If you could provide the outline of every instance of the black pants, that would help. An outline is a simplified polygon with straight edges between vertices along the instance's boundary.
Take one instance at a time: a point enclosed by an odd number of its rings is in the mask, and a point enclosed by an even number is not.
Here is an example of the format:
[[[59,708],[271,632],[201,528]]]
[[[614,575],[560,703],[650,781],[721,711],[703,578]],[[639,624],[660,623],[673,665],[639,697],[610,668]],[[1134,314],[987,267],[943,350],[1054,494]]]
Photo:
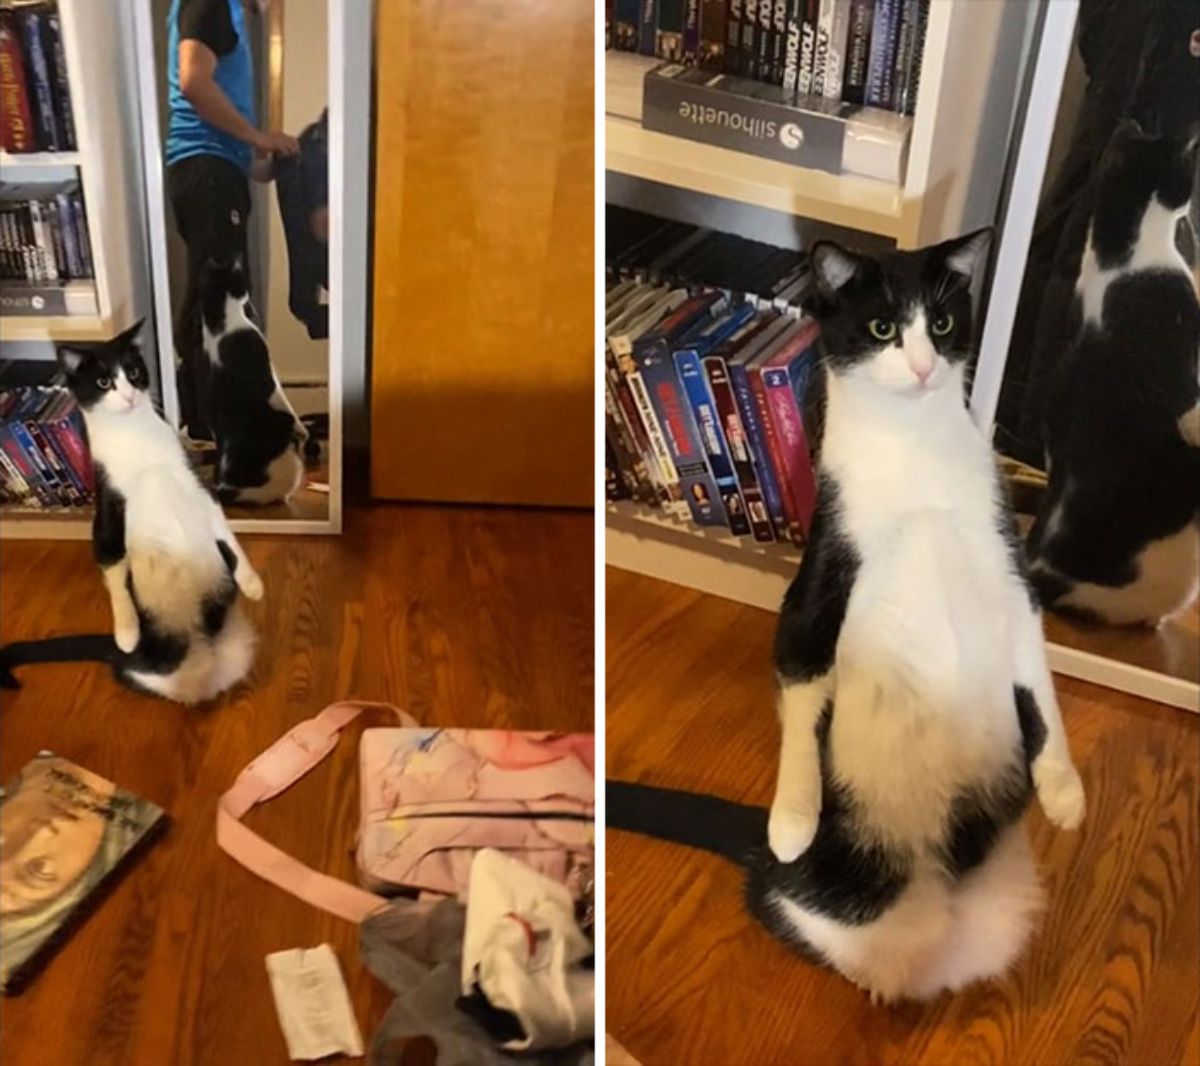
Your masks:
[[[203,351],[198,283],[203,265],[211,259],[227,262],[240,255],[249,278],[247,227],[251,204],[248,178],[239,167],[218,156],[197,155],[174,164],[167,169],[167,187],[176,222],[176,228],[187,247],[187,278],[184,299],[174,326],[175,347],[181,362],[177,374],[182,420],[193,439],[211,438],[207,409],[208,364]]]

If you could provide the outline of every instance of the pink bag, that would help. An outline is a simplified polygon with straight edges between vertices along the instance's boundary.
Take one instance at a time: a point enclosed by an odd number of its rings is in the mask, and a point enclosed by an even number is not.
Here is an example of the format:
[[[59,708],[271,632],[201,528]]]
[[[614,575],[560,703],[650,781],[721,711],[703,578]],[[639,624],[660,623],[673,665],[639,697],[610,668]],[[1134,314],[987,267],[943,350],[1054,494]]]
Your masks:
[[[379,707],[398,717],[405,728],[366,729],[360,745],[361,809],[357,857],[360,879],[370,888],[387,895],[406,889],[457,895],[466,891],[471,858],[482,847],[497,848],[575,889],[578,875],[591,866],[594,847],[594,744],[592,735],[417,727],[411,717],[387,704],[341,702],[328,707],[314,718],[300,723],[246,767],[218,805],[217,839],[220,847],[259,876],[319,907],[356,922],[388,903],[386,898],[310,869],[250,831],[240,820],[250,808],[282,792],[326,757],[336,744],[341,729],[366,709]]]

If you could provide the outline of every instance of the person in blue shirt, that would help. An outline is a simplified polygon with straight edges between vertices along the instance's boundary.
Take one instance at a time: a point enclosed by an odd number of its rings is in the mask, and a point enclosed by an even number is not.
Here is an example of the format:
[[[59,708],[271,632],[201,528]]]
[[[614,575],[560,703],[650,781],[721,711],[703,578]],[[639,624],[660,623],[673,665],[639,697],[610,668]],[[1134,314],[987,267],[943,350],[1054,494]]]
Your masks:
[[[181,363],[179,377],[183,421],[194,439],[210,436],[205,408],[207,363],[203,356],[195,282],[207,260],[229,261],[240,256],[248,270],[247,221],[251,206],[249,180],[270,181],[275,158],[295,155],[299,149],[297,139],[282,132],[259,129],[255,112],[256,89],[248,25],[248,0],[172,0],[169,14],[167,59],[169,123],[165,147],[167,186],[179,234],[187,246],[188,285],[175,328],[175,347]],[[262,9],[268,0],[257,0]]]

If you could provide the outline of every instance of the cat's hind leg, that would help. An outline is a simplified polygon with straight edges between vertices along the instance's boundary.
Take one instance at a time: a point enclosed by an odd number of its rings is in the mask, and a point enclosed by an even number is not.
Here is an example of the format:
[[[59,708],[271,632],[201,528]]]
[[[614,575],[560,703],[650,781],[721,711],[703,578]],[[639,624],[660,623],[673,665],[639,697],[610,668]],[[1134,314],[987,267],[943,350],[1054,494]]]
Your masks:
[[[912,994],[917,998],[929,998],[944,990],[957,990],[973,982],[1003,976],[1026,946],[1045,901],[1025,830],[1019,823],[1005,831],[986,860],[965,876],[950,896],[951,922],[940,951],[933,955],[924,971],[916,977]]]

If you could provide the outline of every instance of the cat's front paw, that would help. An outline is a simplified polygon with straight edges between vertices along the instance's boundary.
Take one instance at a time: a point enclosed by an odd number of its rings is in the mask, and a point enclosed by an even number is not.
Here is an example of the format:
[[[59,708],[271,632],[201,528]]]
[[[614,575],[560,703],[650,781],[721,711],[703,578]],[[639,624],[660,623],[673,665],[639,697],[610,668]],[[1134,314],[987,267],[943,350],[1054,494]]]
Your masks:
[[[117,625],[114,630],[114,640],[119,650],[125,653],[132,653],[136,648],[140,638],[140,627],[136,620],[130,624]]]
[[[798,809],[777,801],[771,808],[768,826],[768,841],[771,851],[780,862],[787,863],[794,862],[807,850],[815,835],[819,819],[819,812]]]
[[[247,598],[253,601],[261,600],[264,593],[264,585],[258,574],[247,564],[238,567],[236,578],[238,586]]]
[[[1082,822],[1086,807],[1084,788],[1078,772],[1070,762],[1039,760],[1033,766],[1033,776],[1040,803],[1048,819],[1062,830],[1076,830]]]

